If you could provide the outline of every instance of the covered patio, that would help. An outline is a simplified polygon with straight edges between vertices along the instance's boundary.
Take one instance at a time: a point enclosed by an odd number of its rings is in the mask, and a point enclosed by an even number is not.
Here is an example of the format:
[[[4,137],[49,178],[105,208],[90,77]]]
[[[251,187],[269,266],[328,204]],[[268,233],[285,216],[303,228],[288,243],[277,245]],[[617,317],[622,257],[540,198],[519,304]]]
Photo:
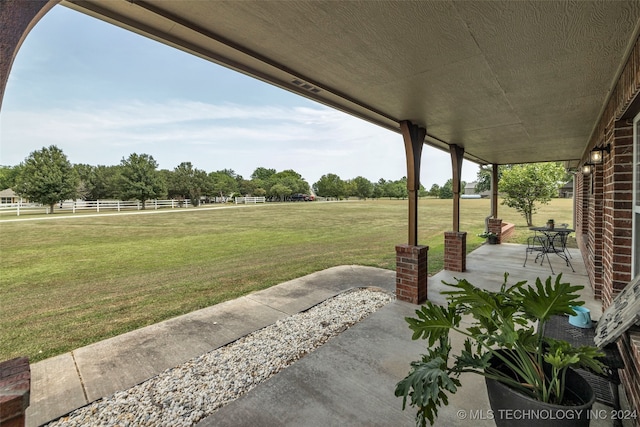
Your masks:
[[[414,426],[413,409],[401,410],[401,398],[394,397],[395,384],[409,371],[409,363],[425,351],[425,341],[411,341],[411,332],[403,318],[414,315],[415,305],[401,301],[394,301],[347,330],[243,396],[200,421],[199,426],[278,425],[351,425]],[[161,373],[164,369],[183,363],[198,352],[210,351],[202,346],[212,339],[209,329],[202,329],[202,323],[214,321],[229,326],[228,316],[233,310],[250,304],[253,316],[245,317],[240,335],[275,321],[277,317],[267,312],[271,306],[292,314],[353,286],[371,286],[394,291],[394,277],[391,271],[364,267],[345,266],[312,274],[248,296],[78,349],[73,352],[77,366],[65,361],[73,356],[63,355],[32,364],[33,383],[31,405],[27,413],[27,425],[34,427],[55,419],[100,397],[105,397]],[[441,303],[445,301],[440,292],[446,288],[440,281],[452,282],[454,277],[465,278],[477,286],[496,290],[501,285],[504,272],[509,272],[509,283],[527,279],[532,285],[537,277],[544,279],[550,275],[550,267],[532,263],[523,268],[525,246],[512,244],[482,246],[469,254],[467,271],[458,273],[442,271],[430,278],[429,299]],[[489,404],[483,378],[466,373],[461,389],[451,398],[450,405],[441,409],[436,426],[494,426],[488,414]],[[575,273],[556,259],[552,260],[565,281],[584,286],[583,298],[597,320],[601,303],[593,299],[585,268],[579,251],[572,249]],[[610,416],[591,421],[592,427],[611,426]],[[610,408],[597,403],[593,410],[609,415]],[[224,340],[212,343],[212,348],[224,344]],[[462,342],[454,336],[454,346]],[[82,373],[82,382],[77,376],[77,369]]]
[[[488,228],[498,234],[502,227],[497,200],[498,165],[561,160],[575,174],[575,200],[574,225],[586,273],[580,277],[605,308],[640,271],[640,175],[637,171],[640,157],[640,3],[636,1],[542,1],[448,2],[427,0],[416,2],[338,2],[325,1],[257,2],[154,1],[54,0],[5,0],[0,11],[0,103],[14,56],[29,31],[52,6],[61,4],[338,109],[399,133],[398,148],[406,150],[408,199],[407,242],[398,242],[396,292],[401,299],[418,304],[428,297],[437,298],[438,277],[429,278],[426,263],[429,249],[418,242],[417,201],[421,167],[430,161],[421,157],[424,143],[451,153],[454,195],[451,230],[443,230],[447,257],[445,269],[484,278],[483,264],[492,272],[506,270],[506,261],[485,255],[472,273],[473,256],[466,256],[466,232],[459,227],[460,170],[465,160],[493,166],[492,206]],[[640,410],[640,330],[635,325],[619,342],[627,366],[634,366],[621,376],[632,407]]]

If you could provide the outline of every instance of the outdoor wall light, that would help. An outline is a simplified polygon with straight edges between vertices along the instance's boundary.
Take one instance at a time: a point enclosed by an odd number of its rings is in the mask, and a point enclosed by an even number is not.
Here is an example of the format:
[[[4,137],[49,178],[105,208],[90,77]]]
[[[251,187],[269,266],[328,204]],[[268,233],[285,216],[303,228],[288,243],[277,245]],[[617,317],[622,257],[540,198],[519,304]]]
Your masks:
[[[600,164],[603,162],[604,152],[610,153],[610,145],[607,145],[603,147],[595,147],[590,153],[590,160],[592,164]]]
[[[582,171],[583,175],[590,175],[592,171],[592,165],[590,164],[584,164],[582,167]]]

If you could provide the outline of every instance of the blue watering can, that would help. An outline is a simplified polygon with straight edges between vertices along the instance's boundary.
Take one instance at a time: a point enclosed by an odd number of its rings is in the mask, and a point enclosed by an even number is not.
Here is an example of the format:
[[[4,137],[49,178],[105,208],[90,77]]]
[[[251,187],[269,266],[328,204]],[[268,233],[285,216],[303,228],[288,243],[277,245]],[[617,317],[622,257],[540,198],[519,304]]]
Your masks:
[[[569,323],[574,326],[581,328],[592,328],[593,324],[590,315],[590,310],[581,306],[575,306],[571,307],[576,314],[575,316],[569,316]]]

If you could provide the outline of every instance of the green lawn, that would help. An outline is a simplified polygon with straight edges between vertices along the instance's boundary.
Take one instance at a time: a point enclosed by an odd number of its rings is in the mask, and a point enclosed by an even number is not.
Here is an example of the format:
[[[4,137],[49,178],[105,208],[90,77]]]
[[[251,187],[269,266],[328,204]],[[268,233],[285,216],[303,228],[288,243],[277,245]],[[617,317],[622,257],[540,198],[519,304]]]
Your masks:
[[[395,269],[395,245],[407,242],[407,201],[370,201],[291,203],[212,210],[194,208],[157,214],[62,218],[16,222],[0,221],[3,243],[1,247],[2,273],[0,280],[0,360],[26,354],[34,362],[109,337],[336,265],[356,264]],[[452,200],[425,199],[419,202],[419,243],[429,245],[429,272],[434,273],[442,268],[444,231],[451,229]],[[484,219],[489,213],[489,200],[461,200],[461,229],[468,232],[467,245],[469,252],[484,242],[476,236],[484,229]],[[541,226],[548,218],[571,223],[572,201],[559,199],[546,206],[534,217]],[[506,221],[517,223],[517,234],[511,241],[523,241],[529,233],[521,215],[500,205],[500,216]]]

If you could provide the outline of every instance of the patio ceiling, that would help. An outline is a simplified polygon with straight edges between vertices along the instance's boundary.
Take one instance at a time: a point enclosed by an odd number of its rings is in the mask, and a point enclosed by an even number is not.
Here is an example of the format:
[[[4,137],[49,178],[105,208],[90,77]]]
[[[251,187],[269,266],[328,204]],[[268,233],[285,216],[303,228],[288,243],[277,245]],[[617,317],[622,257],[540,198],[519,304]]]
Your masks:
[[[409,120],[427,129],[426,144],[448,150],[448,143],[464,147],[466,158],[481,163],[499,164],[565,160],[575,165],[582,155],[640,27],[640,1],[418,1],[212,1],[64,0],[62,4],[336,108],[397,132],[400,120]]]

